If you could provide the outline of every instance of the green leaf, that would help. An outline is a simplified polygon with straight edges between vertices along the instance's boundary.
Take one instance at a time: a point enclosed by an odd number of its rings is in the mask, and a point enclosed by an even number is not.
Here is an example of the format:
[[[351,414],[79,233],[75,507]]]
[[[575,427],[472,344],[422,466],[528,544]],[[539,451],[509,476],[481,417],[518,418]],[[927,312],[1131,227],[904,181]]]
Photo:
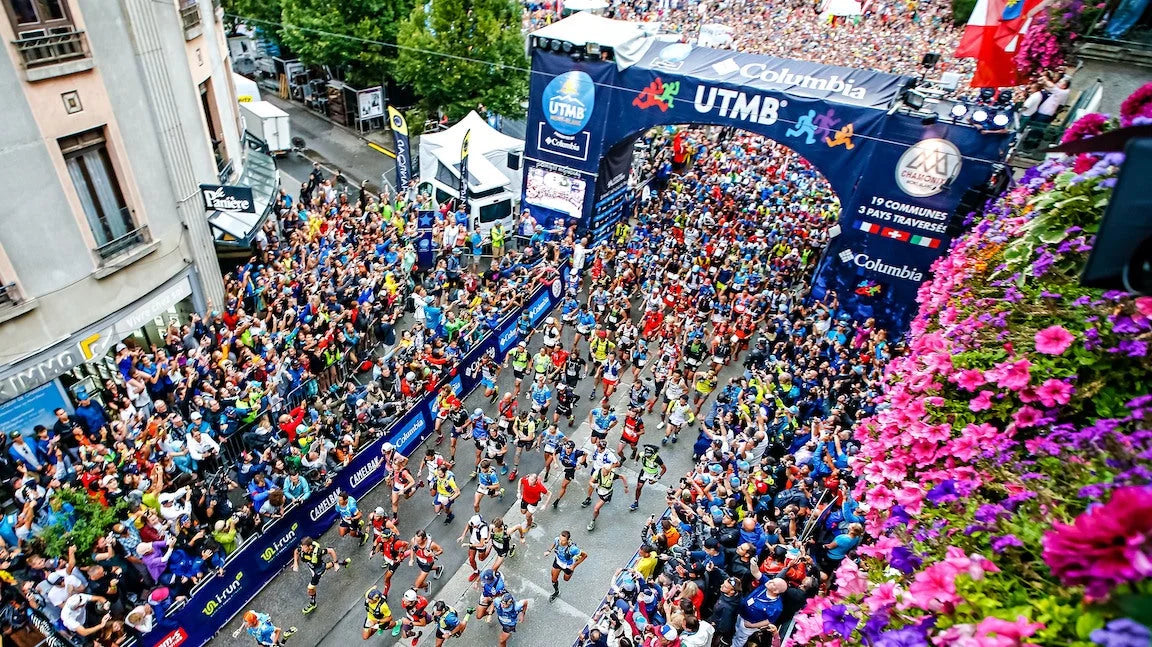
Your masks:
[[[1088,638],[1092,631],[1104,627],[1105,623],[1104,619],[1097,613],[1092,611],[1082,612],[1077,619],[1075,625],[1076,634],[1081,638]]]

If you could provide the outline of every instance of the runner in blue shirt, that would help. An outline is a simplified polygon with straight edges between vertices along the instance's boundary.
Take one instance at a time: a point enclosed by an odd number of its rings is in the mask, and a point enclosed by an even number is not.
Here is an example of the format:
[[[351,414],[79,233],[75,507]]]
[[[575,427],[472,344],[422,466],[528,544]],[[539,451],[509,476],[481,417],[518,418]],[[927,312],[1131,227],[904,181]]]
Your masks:
[[[541,437],[541,443],[544,454],[544,473],[542,479],[546,481],[549,477],[551,465],[554,461],[557,452],[566,438],[564,434],[560,431],[557,425],[554,424],[549,426]]]
[[[574,441],[569,439],[565,441],[556,455],[559,462],[564,471],[564,474],[561,487],[557,495],[552,504],[554,510],[558,508],[559,501],[564,495],[570,483],[575,477],[575,473],[580,464],[586,464],[587,460],[587,453],[583,450],[576,448]]]
[[[441,600],[435,602],[431,615],[436,623],[435,638],[435,647],[442,647],[447,638],[460,636],[466,628],[468,615],[461,617],[456,610]]]
[[[477,487],[474,499],[474,512],[479,513],[480,509],[480,504],[484,496],[499,497],[502,501],[505,489],[500,486],[500,479],[494,463],[491,459],[485,458],[480,461],[477,471],[473,473],[477,480]]]
[[[489,436],[489,428],[494,423],[493,419],[486,416],[482,407],[476,407],[470,419],[471,429],[471,433],[475,448],[475,464],[479,465],[484,448],[486,447]],[[474,470],[470,475],[470,478],[475,478],[478,472]]]
[[[571,539],[570,531],[564,529],[554,541],[553,545],[544,555],[554,554],[555,556],[551,571],[551,576],[553,587],[553,592],[548,599],[551,603],[560,596],[558,581],[562,572],[565,581],[570,581],[575,569],[588,557],[587,553],[581,550]]]
[[[493,604],[506,592],[506,584],[502,574],[491,569],[486,569],[480,574],[481,595],[477,606],[468,610],[469,613],[474,613],[477,620],[482,619],[491,613]]]
[[[541,420],[545,419],[552,396],[552,390],[544,381],[543,376],[538,376],[536,382],[531,388],[530,393],[533,404],[533,410],[539,415]]]
[[[511,634],[515,632],[517,625],[524,620],[529,604],[527,600],[517,601],[510,592],[505,592],[502,596],[496,610],[497,619],[501,627],[501,633],[499,637],[499,647],[506,647]]]
[[[247,633],[255,639],[258,645],[266,647],[278,647],[284,644],[287,639],[297,631],[296,627],[290,627],[285,631],[273,625],[268,615],[249,610],[244,617]]]
[[[341,537],[349,534],[360,539],[360,547],[368,541],[368,535],[365,531],[365,524],[362,513],[358,509],[356,499],[345,492],[338,492],[338,500],[335,508],[340,518],[339,533]]]

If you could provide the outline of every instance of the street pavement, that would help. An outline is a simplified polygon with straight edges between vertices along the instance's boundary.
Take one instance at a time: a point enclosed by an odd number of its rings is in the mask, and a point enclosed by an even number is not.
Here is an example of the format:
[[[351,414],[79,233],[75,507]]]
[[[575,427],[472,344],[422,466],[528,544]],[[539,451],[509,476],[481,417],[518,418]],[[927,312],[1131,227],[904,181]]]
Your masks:
[[[305,146],[299,153],[288,153],[277,159],[278,169],[297,180],[306,179],[314,162],[319,162],[329,174],[337,169],[341,170],[348,181],[349,191],[354,192],[362,180],[368,179],[371,190],[378,193],[382,185],[382,173],[391,187],[395,180],[395,159],[379,150],[394,151],[390,133],[383,131],[372,131],[362,135],[351,129],[332,122],[300,104],[281,99],[273,92],[265,91],[262,98],[288,113],[292,137],[304,138]],[[292,184],[284,181],[281,186],[294,195],[298,192],[299,182]]]
[[[527,542],[502,568],[511,592],[530,603],[527,617],[511,640],[511,644],[568,646],[575,640],[603,599],[617,570],[627,564],[639,545],[641,528],[650,515],[664,512],[665,485],[650,486],[644,489],[639,512],[628,512],[637,475],[635,462],[629,462],[621,469],[628,477],[629,495],[618,488],[614,499],[602,510],[595,532],[585,530],[592,510],[581,508],[588,476],[587,470],[580,471],[557,511],[548,504],[536,514],[538,526],[528,533]],[[323,536],[322,544],[333,546],[341,558],[351,556],[351,566],[327,574],[319,586],[318,609],[306,617],[299,610],[306,604],[306,568],[295,574],[287,567],[248,607],[270,614],[278,626],[297,626],[300,632],[290,640],[295,645],[343,646],[358,639],[364,618],[363,596],[370,587],[383,582],[379,559],[368,561],[369,545],[360,548],[352,537],[339,538],[335,526]],[[439,562],[446,567],[442,580],[431,580],[431,599],[443,599],[460,611],[477,603],[478,593],[468,579],[467,553],[457,541],[468,520],[476,481],[467,477],[475,464],[472,443],[461,440],[454,470],[463,493],[455,506],[456,520],[446,527],[434,514],[426,488],[401,505],[399,523],[403,538],[408,539],[421,527],[446,551]],[[576,544],[591,556],[576,570],[571,582],[561,582],[561,599],[549,603],[551,558],[543,555],[561,530],[569,529]],[[692,467],[691,447],[697,433],[686,429],[679,443],[665,446],[660,453],[670,469],[662,482],[672,483]],[[511,525],[523,521],[515,495],[515,484],[510,484],[504,502],[486,497],[480,509],[488,521],[502,514]],[[589,437],[588,415],[592,382],[590,378],[578,385],[577,426],[564,432],[586,447]],[[404,564],[394,575],[389,602],[396,617],[400,617],[399,597],[412,583],[419,569]],[[463,635],[468,644],[496,644],[500,626],[473,619]],[[216,647],[251,644],[238,618],[234,618],[211,643]],[[359,506],[366,514],[377,506],[389,507],[389,488],[383,485],[362,498]],[[632,373],[628,370],[611,402],[622,420]],[[522,457],[520,475],[543,469],[542,455],[538,450]],[[482,405],[492,416],[495,410],[479,389],[464,402],[469,410]],[[656,429],[658,414],[646,415],[647,433],[643,441],[657,442],[663,432]],[[401,644],[387,632],[370,638],[375,645]],[[504,370],[498,379],[501,392],[512,388],[511,370]],[[554,493],[560,485],[562,470],[554,469],[547,485]],[[734,366],[723,371],[721,385],[739,370]],[[434,440],[434,435],[413,453],[417,459]],[[419,644],[433,644],[428,630]],[[540,335],[535,335],[530,351],[538,349]],[[564,340],[570,345],[572,329],[565,329]],[[612,444],[619,438],[618,428],[609,435]],[[526,395],[521,393],[521,406],[528,406]],[[438,450],[447,454],[447,440]]]

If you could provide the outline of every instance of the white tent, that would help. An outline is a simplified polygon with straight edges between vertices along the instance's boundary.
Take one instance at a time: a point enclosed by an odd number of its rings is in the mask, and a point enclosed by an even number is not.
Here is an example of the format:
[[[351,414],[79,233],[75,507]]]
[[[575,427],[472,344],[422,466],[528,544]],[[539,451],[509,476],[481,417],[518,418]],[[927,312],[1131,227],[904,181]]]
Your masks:
[[[821,7],[821,17],[832,16],[854,16],[862,14],[862,4],[856,0],[825,0]]]
[[[596,11],[605,9],[610,5],[604,0],[564,0],[562,4],[563,10],[572,12],[583,11]]]
[[[505,201],[518,202],[522,179],[522,162],[524,142],[495,130],[473,110],[458,123],[443,131],[422,135],[419,141],[420,185],[431,184],[436,190],[433,197],[440,203],[459,194],[461,146],[465,133],[470,131],[468,170],[468,189],[473,210],[480,210],[489,205]],[[493,221],[480,218],[481,230],[486,231]]]

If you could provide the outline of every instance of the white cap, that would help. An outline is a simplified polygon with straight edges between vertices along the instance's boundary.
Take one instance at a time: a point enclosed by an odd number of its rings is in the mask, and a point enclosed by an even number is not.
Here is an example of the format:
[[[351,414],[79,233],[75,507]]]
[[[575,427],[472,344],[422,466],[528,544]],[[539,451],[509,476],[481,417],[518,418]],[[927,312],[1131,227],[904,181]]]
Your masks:
[[[483,523],[482,517],[478,514],[476,514],[471,517],[469,521],[469,525],[477,526]]]
[[[381,515],[381,516],[385,514],[385,510],[382,506],[377,506],[374,511],[376,515]]]
[[[403,595],[403,600],[407,602],[415,602],[418,597],[416,591],[413,589],[408,589]]]

